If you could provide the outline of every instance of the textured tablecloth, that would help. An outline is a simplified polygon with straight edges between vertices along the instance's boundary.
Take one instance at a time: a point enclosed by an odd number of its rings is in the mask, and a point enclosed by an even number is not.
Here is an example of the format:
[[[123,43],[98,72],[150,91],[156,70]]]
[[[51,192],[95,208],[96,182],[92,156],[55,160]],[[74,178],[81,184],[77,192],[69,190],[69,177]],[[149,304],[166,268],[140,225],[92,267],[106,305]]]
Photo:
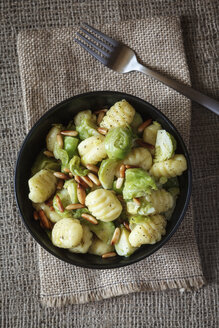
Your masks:
[[[173,122],[188,145],[190,132],[191,118],[191,105],[190,100],[145,75],[136,72],[122,75],[108,69],[95,60],[77,44],[73,42],[73,37],[79,28],[75,28],[20,32],[18,39],[18,53],[27,129],[28,130],[45,111],[57,103],[67,98],[80,93],[93,90],[113,90],[126,92],[144,99],[156,106]],[[41,299],[44,305],[53,306],[62,306],[68,303],[83,303],[137,291],[150,290],[160,290],[170,288],[182,288],[201,287],[204,282],[198,251],[193,229],[193,223],[192,204],[190,204],[183,222],[176,234],[165,246],[152,256],[134,265],[119,269],[107,270],[95,270],[80,268],[67,264],[53,257],[39,246],[39,260],[41,291]],[[100,30],[122,41],[135,50],[142,61],[166,74],[185,83],[190,82],[181,33],[180,20],[172,17],[156,17],[143,20],[127,21],[116,24],[102,25]]]
[[[38,260],[36,244],[26,231],[20,220],[13,195],[13,173],[17,152],[25,135],[23,108],[16,47],[17,33],[22,30],[37,28],[68,27],[83,20],[93,24],[158,15],[181,15],[182,26],[187,58],[193,86],[213,97],[217,98],[219,81],[218,68],[218,55],[216,44],[218,34],[217,11],[217,1],[140,1],[136,0],[126,1],[71,1],[67,0],[59,1],[1,1],[0,19],[1,59],[0,65],[1,77],[0,117],[1,127],[1,201],[8,206],[3,213],[1,208],[1,249],[0,253],[1,263],[1,327],[38,327],[42,328],[55,327],[175,327],[210,327],[214,328],[219,326],[218,315],[218,208],[219,180],[218,159],[219,139],[218,118],[198,105],[192,104],[192,125],[190,141],[190,152],[193,164],[193,195],[195,218],[195,230],[204,270],[208,285],[196,292],[180,293],[176,291],[160,292],[144,292],[81,305],[68,306],[59,310],[50,308],[44,309],[40,307],[39,298],[40,287],[39,283]],[[8,216],[9,212],[13,212],[13,216]]]

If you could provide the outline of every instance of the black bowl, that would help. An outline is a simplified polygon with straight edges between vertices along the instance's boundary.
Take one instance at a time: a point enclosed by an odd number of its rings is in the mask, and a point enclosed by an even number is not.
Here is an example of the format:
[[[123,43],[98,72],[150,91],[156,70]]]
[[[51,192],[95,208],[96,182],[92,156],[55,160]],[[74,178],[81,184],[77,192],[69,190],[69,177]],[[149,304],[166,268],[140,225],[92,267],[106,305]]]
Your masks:
[[[16,165],[15,180],[15,190],[17,203],[25,225],[31,234],[40,245],[53,255],[64,261],[78,266],[96,269],[103,269],[116,268],[132,264],[145,258],[152,254],[165,244],[177,229],[183,218],[189,203],[192,179],[191,174],[191,165],[187,149],[180,135],[177,130],[169,120],[157,109],[150,104],[134,96],[123,93],[111,91],[97,91],[78,95],[66,100],[55,106],[43,115],[32,128],[26,137],[20,150]],[[177,153],[183,153],[187,159],[188,169],[183,175],[179,177],[180,189],[181,192],[179,197],[171,219],[167,225],[166,234],[161,241],[153,245],[145,245],[139,248],[134,254],[127,258],[118,256],[113,258],[103,259],[100,257],[88,254],[74,254],[64,249],[57,248],[52,244],[44,230],[40,227],[39,223],[33,219],[33,209],[30,201],[28,197],[28,181],[33,163],[38,153],[45,145],[45,138],[50,128],[52,123],[66,123],[71,120],[76,113],[82,110],[89,109],[100,109],[104,106],[111,106],[116,102],[125,98],[145,119],[150,118],[161,123],[162,127],[167,130],[174,136],[177,141]]]

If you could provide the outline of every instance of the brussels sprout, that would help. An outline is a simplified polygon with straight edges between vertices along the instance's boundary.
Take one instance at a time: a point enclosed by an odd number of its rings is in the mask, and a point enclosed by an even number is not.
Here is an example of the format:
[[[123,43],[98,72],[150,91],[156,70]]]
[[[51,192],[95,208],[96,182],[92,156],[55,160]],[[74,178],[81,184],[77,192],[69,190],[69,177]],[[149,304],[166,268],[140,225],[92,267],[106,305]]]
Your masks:
[[[100,134],[97,130],[97,125],[90,119],[84,119],[79,126],[76,126],[76,131],[78,131],[80,140],[83,140],[92,136],[99,136]]]
[[[74,122],[75,121],[69,121],[68,125],[66,126],[66,130],[75,130],[76,128]]]
[[[58,143],[59,142],[55,142],[54,149],[54,155],[56,159],[60,159],[62,163],[63,166],[67,166],[67,165],[69,161],[69,157],[67,151],[61,148],[60,147]]]
[[[151,189],[152,189],[156,190],[157,188],[154,178],[149,175],[145,170],[138,168],[132,168],[134,169],[130,169],[126,170],[125,178],[125,182],[123,192],[123,198],[129,200],[129,199],[133,199],[135,197],[141,197],[151,193]]]
[[[41,170],[44,169],[50,170],[59,171],[61,166],[59,162],[55,159],[53,158],[49,158],[43,154],[43,150],[42,152],[40,152],[35,161],[32,167],[31,171],[32,175],[34,175]]]
[[[77,149],[77,147],[79,140],[76,138],[68,136],[64,137],[64,149],[68,154],[70,160],[76,153]]]
[[[71,203],[74,204],[78,203],[77,192],[77,184],[75,180],[73,179],[66,181],[64,185],[64,188],[67,189],[68,193],[70,197]]]
[[[138,128],[143,122],[143,120],[140,114],[136,112],[135,113],[132,123],[130,125],[133,130],[133,132],[137,134],[138,132]]]
[[[79,138],[82,140],[83,140],[92,136],[96,135],[97,136],[101,134],[97,131],[97,126],[90,110],[85,110],[87,111],[83,111],[77,114],[75,118],[76,130],[79,134]]]
[[[141,199],[141,203],[142,204],[138,205],[133,201],[128,201],[127,204],[127,212],[131,214],[135,214],[146,215],[154,214],[155,213],[155,209],[154,208],[149,202],[144,199]]]
[[[73,175],[84,176],[88,174],[89,170],[81,166],[80,165],[80,157],[75,155],[70,161],[69,164],[69,168],[71,172]]]
[[[57,201],[56,195],[58,195],[59,196],[61,201],[64,208],[69,205],[71,204],[71,199],[67,189],[63,189],[56,193],[56,194],[53,199],[53,206],[55,210],[60,216],[64,218],[68,217],[72,217],[73,216],[71,212],[72,211],[65,210],[62,212],[60,211],[58,206]]]
[[[138,224],[142,224],[148,221],[149,219],[149,217],[141,215],[135,215],[129,218],[129,225],[131,230],[133,230],[136,225]]]
[[[89,119],[93,120],[92,118],[92,114],[91,110],[84,110],[86,111],[81,111],[75,116],[74,121],[75,125],[78,126],[79,126],[84,119]]]
[[[140,207],[140,205],[136,204],[134,201],[130,200],[131,201],[127,201],[127,212],[132,215],[136,215],[138,214],[138,210]]]
[[[169,188],[168,190],[169,194],[170,192],[172,196],[176,198],[177,198],[177,197],[180,193],[180,189],[177,187],[172,187],[174,188]]]
[[[165,184],[163,186],[164,188],[168,190],[168,189],[172,188],[179,187],[179,182],[177,177],[172,177],[174,178],[169,178]]]
[[[98,221],[98,224],[96,225],[93,224],[84,219],[81,219],[80,222],[85,225],[87,225],[92,232],[102,241],[107,244],[110,244],[115,228],[115,226],[113,222],[108,222]],[[90,212],[86,209],[88,213]]]
[[[143,223],[149,218],[142,215],[135,215],[137,216],[132,216],[129,221],[131,225],[132,224],[138,224]]]
[[[82,209],[72,210],[71,212],[72,216],[76,219],[80,219],[82,214],[84,213],[88,213],[88,214],[90,213],[88,209],[86,208],[80,208]],[[90,225],[89,224],[89,222],[84,219],[79,220],[84,224]]]
[[[161,162],[169,159],[173,156],[176,149],[176,141],[172,135],[165,130],[159,130],[157,133],[157,135],[155,147],[155,162]]]
[[[132,131],[130,127],[116,127],[108,132],[105,139],[105,147],[107,154],[109,158],[118,159],[124,159],[126,156],[130,151],[132,146],[133,136]]]
[[[90,224],[89,226],[91,231],[95,233],[97,237],[105,243],[108,244],[110,244],[115,228],[115,226],[113,222],[107,222],[99,221],[97,225]]]
[[[129,241],[129,237],[130,233],[126,228],[122,227],[120,228],[121,232],[119,242],[115,245],[115,249],[117,253],[119,256],[123,256],[127,257],[131,255],[135,252],[137,248],[131,246],[130,242]]]
[[[153,214],[155,213],[155,209],[152,205],[152,204],[145,200],[142,200],[141,203],[141,205],[139,209],[138,210],[138,214],[143,215],[148,215]]]
[[[115,249],[114,248],[112,245],[107,244],[101,240],[97,238],[95,238],[92,243],[88,251],[88,253],[95,255],[101,256],[106,253],[111,252]]]
[[[111,189],[112,187],[115,174],[117,166],[118,166],[118,160],[112,159],[107,159],[102,161],[98,172],[99,179],[104,189]]]
[[[161,177],[159,180],[159,184],[162,185],[166,184],[166,183],[168,180],[168,178],[166,177]]]

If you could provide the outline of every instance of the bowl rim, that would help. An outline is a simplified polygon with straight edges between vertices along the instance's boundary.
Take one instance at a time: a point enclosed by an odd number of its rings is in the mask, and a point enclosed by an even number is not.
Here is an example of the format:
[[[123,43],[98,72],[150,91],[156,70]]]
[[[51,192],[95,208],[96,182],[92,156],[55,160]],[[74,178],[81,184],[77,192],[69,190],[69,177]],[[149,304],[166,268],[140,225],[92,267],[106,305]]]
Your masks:
[[[180,134],[177,129],[171,121],[158,109],[151,104],[144,100],[136,96],[123,92],[107,90],[92,91],[79,94],[73,96],[66,99],[55,105],[45,112],[36,122],[31,128],[28,132],[24,139],[18,152],[17,159],[15,164],[14,183],[14,188],[16,203],[19,210],[20,215],[25,226],[31,235],[39,245],[52,255],[60,260],[75,266],[80,267],[99,270],[102,269],[108,270],[109,269],[116,269],[130,265],[139,262],[153,254],[166,244],[167,242],[173,235],[177,230],[181,223],[186,213],[190,200],[192,189],[192,169],[191,162],[187,148]],[[133,99],[138,102],[140,102],[147,107],[150,107],[158,116],[163,118],[171,127],[177,135],[184,149],[184,154],[187,160],[188,186],[185,203],[176,223],[168,235],[164,235],[158,245],[153,248],[148,254],[142,255],[137,259],[129,257],[129,263],[106,263],[105,265],[99,264],[84,264],[72,263],[72,260],[68,258],[61,258],[63,257],[52,252],[43,242],[41,242],[35,235],[31,230],[24,218],[18,199],[18,187],[17,174],[21,156],[30,136],[31,136],[34,130],[40,125],[42,121],[46,118],[54,111],[61,106],[75,99],[86,96],[97,96],[101,94],[102,95],[106,94],[110,95],[111,94],[119,95],[124,98],[127,96]]]

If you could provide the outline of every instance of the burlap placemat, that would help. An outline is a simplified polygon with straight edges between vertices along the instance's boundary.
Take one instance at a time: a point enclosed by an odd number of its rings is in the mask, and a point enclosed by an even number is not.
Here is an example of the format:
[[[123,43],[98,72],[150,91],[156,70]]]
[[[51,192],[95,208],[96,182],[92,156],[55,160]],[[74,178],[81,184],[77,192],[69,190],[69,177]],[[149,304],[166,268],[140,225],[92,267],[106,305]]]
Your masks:
[[[190,126],[190,101],[172,90],[142,74],[135,72],[123,75],[109,70],[96,61],[72,41],[78,27],[71,28],[31,31],[22,31],[18,37],[18,53],[25,112],[26,116],[26,130],[30,128],[42,114],[52,106],[68,97],[84,92],[94,90],[115,90],[130,93],[146,100],[157,107],[174,122],[188,146]],[[161,290],[169,288],[181,288],[188,289],[201,287],[204,283],[196,241],[194,237],[192,207],[191,202],[185,218],[174,237],[166,245],[152,256],[134,265],[119,269],[107,270],[94,270],[78,268],[65,263],[52,256],[39,246],[39,262],[42,304],[49,306],[59,306],[71,303],[83,303],[137,291],[148,290]],[[141,60],[149,66],[167,74],[186,83],[190,82],[189,75],[184,52],[179,20],[175,18],[149,18],[144,20],[134,21],[127,21],[112,25],[96,26],[104,32],[129,45],[136,50]]]

